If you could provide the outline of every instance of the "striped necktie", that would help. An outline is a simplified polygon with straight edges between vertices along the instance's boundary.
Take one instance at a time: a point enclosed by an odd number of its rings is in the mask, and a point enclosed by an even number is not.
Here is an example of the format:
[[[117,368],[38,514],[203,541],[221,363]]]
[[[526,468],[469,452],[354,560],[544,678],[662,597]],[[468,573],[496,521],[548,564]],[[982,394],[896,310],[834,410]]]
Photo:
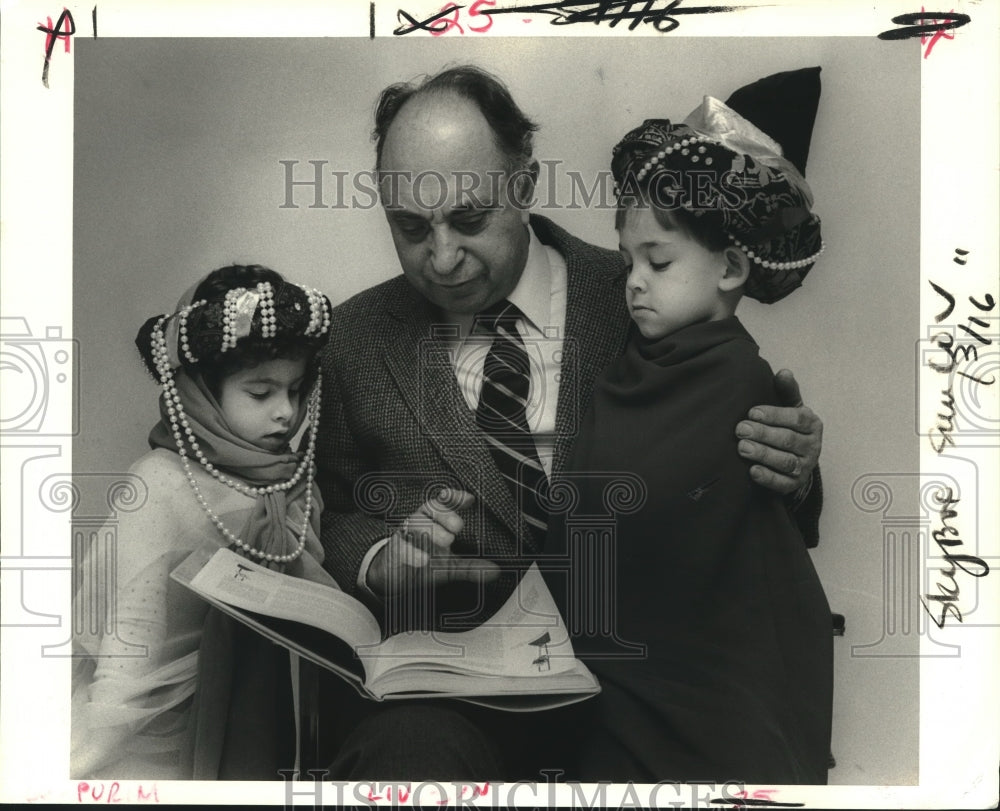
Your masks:
[[[518,307],[505,299],[476,315],[478,323],[495,336],[485,361],[483,383],[476,414],[476,421],[489,445],[497,466],[507,481],[522,516],[531,529],[531,537],[525,539],[523,550],[531,553],[539,551],[545,538],[548,517],[538,497],[548,483],[526,420],[530,385],[530,363],[527,351],[516,327],[517,320],[524,317]]]

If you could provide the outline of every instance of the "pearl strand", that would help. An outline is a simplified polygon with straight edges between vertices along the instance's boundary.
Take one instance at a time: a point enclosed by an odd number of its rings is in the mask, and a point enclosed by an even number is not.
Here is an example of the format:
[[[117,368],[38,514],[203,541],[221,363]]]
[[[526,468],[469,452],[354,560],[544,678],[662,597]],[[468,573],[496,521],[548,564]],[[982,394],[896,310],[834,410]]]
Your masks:
[[[325,296],[318,289],[301,285],[297,285],[307,297],[310,314],[310,321],[303,334],[309,336],[314,334],[321,335],[326,333],[330,324],[330,315]]]
[[[186,429],[188,441],[203,464],[210,465],[198,447],[183,410],[181,400],[174,381],[162,327],[166,317],[161,317],[152,331],[152,351],[154,363],[160,375],[173,434],[187,479],[202,509],[225,538],[242,550],[262,560],[277,563],[288,563],[300,557],[305,547],[313,504],[312,493],[315,472],[314,459],[319,416],[321,379],[317,379],[307,409],[310,424],[307,450],[302,463],[291,480],[281,485],[256,488],[245,486],[219,474],[215,476],[218,480],[248,495],[257,495],[288,489],[301,478],[302,470],[306,470],[306,497],[303,513],[303,522],[296,548],[288,554],[280,555],[260,551],[245,542],[229,530],[209,506],[196,481],[188,459],[188,455],[180,429],[181,424]]]
[[[691,162],[698,163],[708,150],[704,145],[699,145],[693,154],[691,148],[698,144],[709,144],[714,143],[710,138],[698,135],[692,135],[662,149],[647,160],[635,175],[635,183],[641,182],[652,169],[662,160],[676,152],[686,157],[690,156]],[[616,197],[621,196],[621,187],[615,182],[613,190]],[[704,158],[704,162],[707,167],[714,162],[711,156]]]
[[[223,303],[223,334],[221,343],[220,352],[224,352],[236,346],[237,338],[234,329],[234,323],[236,319],[237,305],[237,300],[242,294],[246,292],[246,288],[240,287],[229,290],[226,294]]]
[[[178,339],[183,353],[189,363],[194,364],[199,360],[193,354],[190,349],[188,337],[187,322],[187,318],[191,311],[198,307],[205,305],[208,300],[202,299],[183,308],[178,315]]]
[[[729,235],[735,246],[741,249],[747,256],[751,260],[756,264],[768,269],[779,270],[788,270],[801,268],[814,263],[825,250],[825,243],[821,242],[821,246],[817,252],[810,256],[799,260],[779,262],[770,260],[763,259],[746,245],[731,235]]]
[[[258,306],[259,310],[260,325],[261,337],[265,339],[275,336],[277,328],[277,323],[275,315],[274,294],[270,282],[261,282],[257,284],[256,289],[260,297]]]

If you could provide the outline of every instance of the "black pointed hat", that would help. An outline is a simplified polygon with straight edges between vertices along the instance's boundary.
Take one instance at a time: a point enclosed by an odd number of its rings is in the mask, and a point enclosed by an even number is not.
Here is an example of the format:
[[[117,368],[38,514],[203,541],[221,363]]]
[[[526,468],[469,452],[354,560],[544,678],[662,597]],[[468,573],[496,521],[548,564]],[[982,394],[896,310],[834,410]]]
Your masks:
[[[736,90],[724,103],[782,145],[784,156],[804,175],[821,89],[820,76],[821,68],[817,66],[773,74]]]
[[[813,194],[803,176],[820,95],[819,66],[771,75],[737,90],[725,103],[709,96],[680,125],[665,119],[648,119],[627,134],[612,150],[612,169],[619,205],[643,199],[671,208],[687,209],[693,217],[718,221],[719,228],[754,262],[743,293],[766,303],[779,300],[798,287],[823,249],[819,217],[812,213]]]

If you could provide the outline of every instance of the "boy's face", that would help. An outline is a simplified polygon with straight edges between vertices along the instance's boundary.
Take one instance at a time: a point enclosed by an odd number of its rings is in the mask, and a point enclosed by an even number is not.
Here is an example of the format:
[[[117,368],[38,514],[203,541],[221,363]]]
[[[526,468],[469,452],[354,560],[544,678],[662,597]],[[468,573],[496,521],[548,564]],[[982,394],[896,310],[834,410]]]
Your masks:
[[[220,388],[219,405],[231,429],[239,437],[265,450],[279,451],[285,448],[298,426],[301,401],[301,387],[305,376],[306,362],[304,358],[268,360],[252,367],[242,369],[225,378]]]
[[[691,324],[724,318],[731,313],[718,286],[726,271],[726,263],[723,253],[710,251],[679,229],[666,229],[660,224],[649,206],[632,208],[627,212],[624,225],[619,233],[619,249],[629,270],[626,291],[627,302],[631,316],[643,336],[652,339],[660,338]]]

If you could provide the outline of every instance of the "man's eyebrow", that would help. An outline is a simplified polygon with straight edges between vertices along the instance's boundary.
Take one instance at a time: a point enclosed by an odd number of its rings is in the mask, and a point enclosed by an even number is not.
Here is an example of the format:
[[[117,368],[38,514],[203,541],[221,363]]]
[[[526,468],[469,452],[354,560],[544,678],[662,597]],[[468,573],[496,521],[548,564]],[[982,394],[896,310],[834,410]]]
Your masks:
[[[454,206],[449,210],[449,214],[462,214],[472,212],[488,211],[498,209],[500,203],[492,202],[483,202],[476,199],[470,202],[458,204]]]
[[[444,215],[446,219],[465,216],[472,214],[483,213],[498,210],[501,204],[492,202],[488,203],[481,203],[477,201],[466,204],[459,204],[448,209]],[[396,221],[428,222],[430,218],[426,212],[416,212],[400,208],[387,208],[386,213],[388,217]]]
[[[386,211],[387,216],[396,219],[404,219],[425,221],[428,217],[418,212],[414,212],[400,208],[387,208]]]

